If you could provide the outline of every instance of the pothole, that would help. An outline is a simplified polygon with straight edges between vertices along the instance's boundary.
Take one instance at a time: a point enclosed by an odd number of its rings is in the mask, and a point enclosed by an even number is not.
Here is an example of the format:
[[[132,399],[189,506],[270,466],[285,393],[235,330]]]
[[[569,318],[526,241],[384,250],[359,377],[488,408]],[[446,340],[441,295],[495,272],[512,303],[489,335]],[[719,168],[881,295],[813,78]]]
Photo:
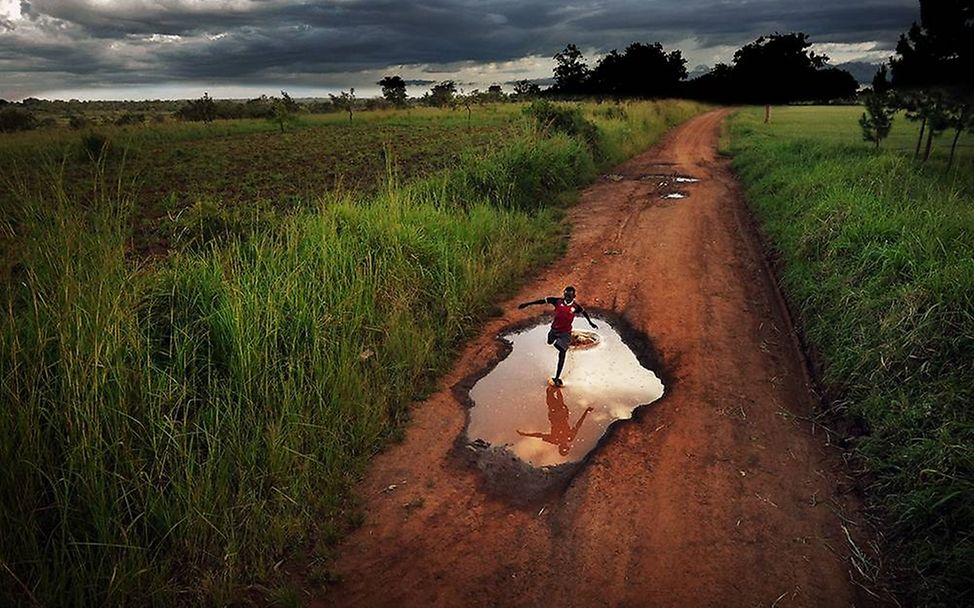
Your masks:
[[[640,181],[650,181],[657,182],[657,186],[663,186],[672,183],[680,183],[684,184],[693,183],[697,183],[701,179],[690,176],[673,174],[647,174],[639,177]]]
[[[457,443],[483,473],[488,488],[516,502],[531,503],[563,487],[603,441],[614,424],[631,418],[637,409],[661,398],[665,390],[658,374],[659,364],[648,341],[634,332],[620,319],[611,320],[601,315],[595,319],[598,330],[574,331],[562,375],[564,386],[558,387],[547,383],[557,364],[557,350],[545,342],[550,323],[544,321],[522,330],[513,330],[499,337],[505,344],[500,361],[467,387],[457,385],[458,395],[470,406],[466,429]]]

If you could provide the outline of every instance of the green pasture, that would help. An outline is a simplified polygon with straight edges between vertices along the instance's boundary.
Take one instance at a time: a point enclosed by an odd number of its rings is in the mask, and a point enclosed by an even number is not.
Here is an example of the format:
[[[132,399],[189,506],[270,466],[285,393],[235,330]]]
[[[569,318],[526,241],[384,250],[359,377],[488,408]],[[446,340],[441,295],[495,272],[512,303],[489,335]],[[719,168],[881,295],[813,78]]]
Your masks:
[[[837,105],[833,106],[772,106],[770,127],[763,131],[757,125],[763,125],[764,110],[749,110],[739,113],[736,124],[753,127],[750,138],[768,137],[776,139],[785,138],[804,139],[826,144],[867,148],[875,144],[863,141],[858,121],[865,110],[862,106]],[[912,157],[914,153],[920,128],[920,121],[909,121],[901,111],[896,114],[889,137],[882,142],[880,149]],[[955,160],[955,170],[959,173],[970,175],[974,172],[971,165],[974,160],[974,133],[965,131],[960,135]],[[930,167],[944,169],[943,164],[947,159],[954,134],[953,129],[941,133],[934,138],[930,159],[926,162]],[[920,152],[922,156],[926,140],[926,134]]]

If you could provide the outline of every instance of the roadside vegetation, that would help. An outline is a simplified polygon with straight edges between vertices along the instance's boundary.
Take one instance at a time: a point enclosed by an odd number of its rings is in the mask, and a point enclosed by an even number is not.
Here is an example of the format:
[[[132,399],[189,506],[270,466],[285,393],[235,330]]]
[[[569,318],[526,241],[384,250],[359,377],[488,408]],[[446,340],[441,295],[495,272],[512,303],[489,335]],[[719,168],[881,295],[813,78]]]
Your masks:
[[[734,166],[746,186],[750,201],[777,258],[781,283],[808,344],[824,364],[824,381],[837,412],[861,420],[866,432],[852,443],[865,469],[865,495],[881,520],[887,545],[883,553],[891,561],[908,605],[955,606],[974,604],[974,336],[974,134],[960,135],[950,169],[951,140],[935,145],[927,162],[913,160],[918,126],[897,116],[882,148],[861,140],[857,123],[862,108],[795,107],[778,109],[771,124],[763,124],[763,109],[741,110],[730,123],[729,137]]]
[[[208,186],[206,170],[190,181],[153,173],[152,155],[197,143],[186,167],[244,154],[257,131],[298,138],[281,149],[307,160],[306,144],[316,125],[282,131],[273,123],[188,125],[171,133],[149,127],[129,144],[118,134],[119,156],[101,152],[77,163],[84,187],[67,179],[69,162],[30,169],[3,194],[4,265],[0,277],[0,488],[0,603],[52,605],[224,605],[258,597],[291,597],[281,584],[291,563],[310,564],[309,580],[326,583],[331,552],[343,529],[356,519],[347,492],[369,458],[397,433],[412,401],[429,391],[462,339],[520,279],[556,254],[564,233],[559,210],[571,192],[595,177],[600,169],[650,145],[663,131],[705,109],[699,103],[663,101],[611,104],[510,106],[483,120],[447,110],[416,115],[356,113],[344,153],[332,162],[336,176],[363,166],[356,158],[368,157],[368,187],[332,189],[330,181],[297,172],[258,188],[274,201],[300,180],[300,204],[246,220],[246,230],[231,222],[194,240],[171,243],[165,256],[142,257],[132,219],[158,199],[142,198],[147,183],[193,208],[211,199],[219,215],[257,203],[253,189],[232,192],[232,206],[218,199],[229,181]],[[379,145],[396,124],[439,132],[438,118],[452,124],[450,134],[436,139],[447,164],[396,154],[395,137]],[[483,144],[467,139],[479,123],[492,125]],[[142,156],[149,163],[135,179],[124,169]],[[257,157],[254,172],[277,170],[273,160]],[[3,143],[3,163],[18,152],[9,139]],[[76,143],[52,136],[51,147]]]

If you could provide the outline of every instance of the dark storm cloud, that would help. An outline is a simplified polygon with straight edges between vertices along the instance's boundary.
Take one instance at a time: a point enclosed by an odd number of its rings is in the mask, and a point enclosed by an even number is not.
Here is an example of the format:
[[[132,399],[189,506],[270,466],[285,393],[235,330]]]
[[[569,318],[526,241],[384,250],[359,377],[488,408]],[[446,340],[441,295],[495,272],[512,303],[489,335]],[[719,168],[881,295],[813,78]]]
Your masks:
[[[821,0],[811,3],[801,0],[611,0],[562,3],[503,0],[429,0],[414,3],[391,0],[321,0],[297,4],[280,0],[23,0],[20,18],[0,15],[0,68],[8,78],[44,72],[63,74],[72,84],[102,79],[103,84],[203,80],[226,82],[273,82],[301,77],[313,84],[315,75],[350,73],[401,65],[445,64],[499,62],[534,55],[549,57],[569,42],[599,51],[621,48],[633,41],[661,41],[669,47],[686,40],[698,47],[737,46],[773,31],[805,31],[817,42],[857,43],[876,40],[888,49],[918,15],[916,0]]]
[[[576,19],[573,24],[581,31],[635,34],[644,31],[656,32],[671,40],[677,40],[691,34],[707,46],[721,44],[737,45],[747,38],[776,31],[803,31],[815,38],[825,37],[832,42],[856,42],[879,39],[894,39],[917,17],[918,7],[916,2],[877,0],[858,2],[833,1],[799,2],[767,0],[752,0],[739,2],[661,3],[657,10],[645,10],[645,3],[627,3],[616,10],[606,11]]]

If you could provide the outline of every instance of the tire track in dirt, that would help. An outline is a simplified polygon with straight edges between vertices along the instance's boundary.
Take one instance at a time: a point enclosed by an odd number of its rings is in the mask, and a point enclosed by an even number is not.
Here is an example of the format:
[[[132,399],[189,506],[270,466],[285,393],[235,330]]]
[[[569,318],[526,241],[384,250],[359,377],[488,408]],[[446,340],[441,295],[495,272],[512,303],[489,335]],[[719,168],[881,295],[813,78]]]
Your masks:
[[[365,523],[344,541],[336,567],[343,581],[314,599],[314,605],[367,606],[834,606],[869,605],[868,598],[850,579],[849,550],[837,510],[857,521],[860,507],[837,451],[826,446],[827,438],[786,413],[808,416],[813,408],[805,368],[751,225],[741,189],[715,147],[725,109],[692,119],[669,133],[659,145],[613,170],[624,179],[600,181],[584,191],[568,217],[574,229],[567,254],[501,307],[507,316],[489,321],[463,352],[435,395],[416,406],[404,441],[376,457],[357,492],[365,504]],[[489,364],[496,351],[495,334],[533,314],[516,310],[514,303],[559,292],[568,283],[576,285],[583,305],[613,309],[653,340],[674,381],[665,397],[606,440],[562,496],[546,504],[543,512],[517,509],[480,491],[480,474],[451,455],[452,444],[465,425],[465,411],[449,387]],[[661,201],[654,181],[639,179],[648,174],[677,172],[702,180],[685,186],[687,199]]]

